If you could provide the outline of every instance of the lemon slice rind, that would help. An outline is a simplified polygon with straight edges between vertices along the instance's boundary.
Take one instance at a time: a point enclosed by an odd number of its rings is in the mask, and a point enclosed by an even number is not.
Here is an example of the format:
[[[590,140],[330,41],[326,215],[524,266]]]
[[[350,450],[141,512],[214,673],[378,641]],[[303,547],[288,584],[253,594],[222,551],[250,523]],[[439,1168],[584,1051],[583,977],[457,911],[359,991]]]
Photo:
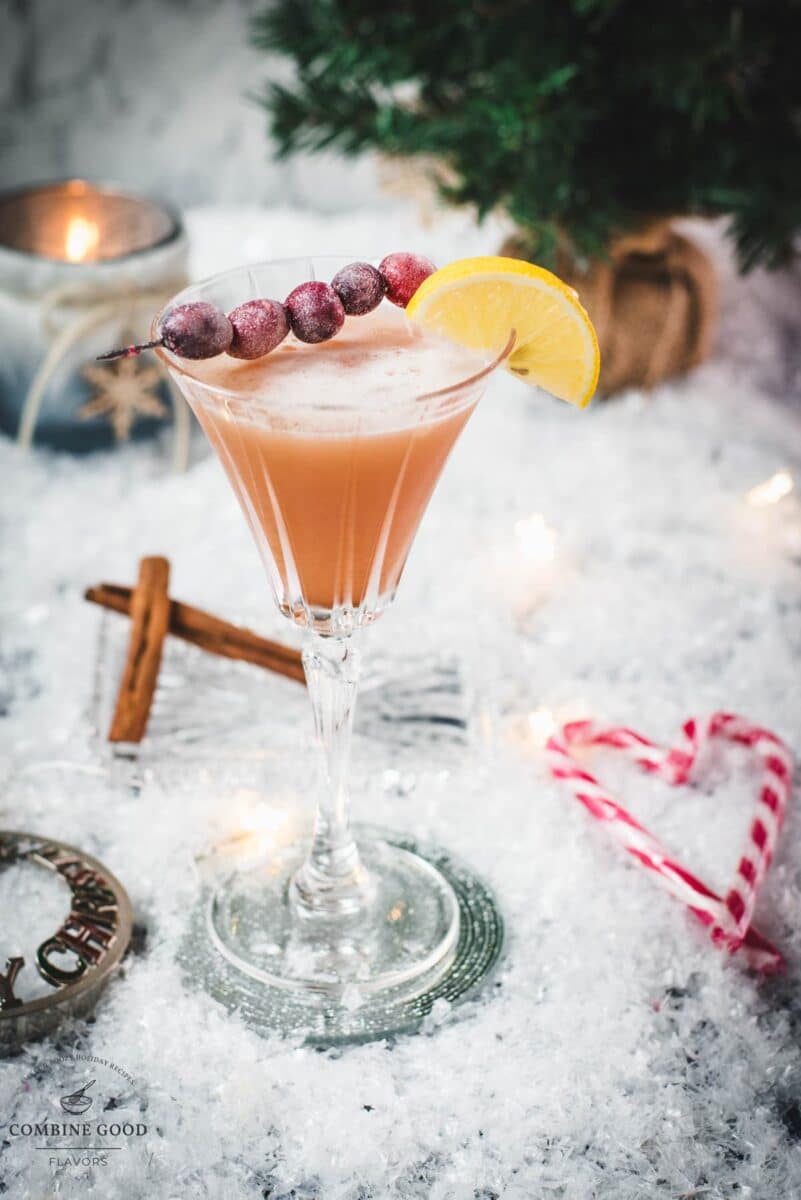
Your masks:
[[[589,402],[596,387],[600,363],[597,339],[590,319],[580,303],[576,292],[551,272],[522,260],[489,256],[455,261],[426,278],[405,309],[409,319],[480,352],[499,352],[513,328],[516,336],[514,348],[504,366],[517,377],[583,409]]]

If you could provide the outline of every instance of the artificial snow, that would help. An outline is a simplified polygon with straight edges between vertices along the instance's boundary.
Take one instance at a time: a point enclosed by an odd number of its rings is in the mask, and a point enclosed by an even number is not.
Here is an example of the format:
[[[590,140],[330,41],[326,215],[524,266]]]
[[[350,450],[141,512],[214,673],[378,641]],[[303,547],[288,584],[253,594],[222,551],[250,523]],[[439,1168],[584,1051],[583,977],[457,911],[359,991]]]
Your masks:
[[[700,230],[724,275],[724,303],[717,355],[685,380],[579,412],[497,377],[456,448],[417,539],[396,605],[371,632],[366,651],[403,660],[429,652],[458,657],[469,686],[473,730],[468,746],[403,748],[356,738],[355,815],[442,843],[486,876],[503,906],[509,937],[503,966],[480,999],[460,1008],[438,1003],[418,1037],[322,1052],[279,1037],[263,1041],[184,979],[176,957],[204,855],[242,853],[242,830],[260,846],[308,828],[311,813],[306,700],[294,684],[262,675],[264,700],[240,739],[226,742],[225,691],[209,686],[207,705],[220,707],[220,741],[213,754],[145,752],[139,765],[116,762],[95,730],[99,611],[82,601],[83,588],[101,580],[132,582],[141,554],[169,555],[174,595],[275,636],[295,636],[271,606],[258,558],[223,474],[198,437],[188,474],[169,474],[171,438],[81,460],[0,445],[2,493],[1,826],[58,836],[100,857],[120,878],[132,898],[139,927],[135,949],[90,1022],[76,1023],[0,1065],[0,1191],[19,1200],[49,1196],[303,1200],[638,1200],[643,1197],[770,1200],[801,1198],[801,852],[794,804],[758,907],[757,923],[788,957],[785,978],[759,982],[713,948],[701,926],[610,846],[595,823],[547,775],[539,746],[551,720],[589,715],[671,741],[685,716],[725,708],[767,725],[801,751],[801,507],[795,493],[763,507],[746,501],[747,491],[784,469],[801,481],[799,277],[736,279],[716,231]],[[282,211],[208,210],[189,215],[195,275],[258,257],[327,251],[367,258],[405,247],[443,260],[498,247],[498,228],[476,232],[460,214],[421,230],[407,211],[326,219]],[[593,770],[672,850],[713,886],[725,887],[749,819],[753,782],[737,754],[707,762],[692,789],[670,790],[610,756],[593,756]],[[65,1051],[107,1058],[134,1076],[138,1119],[149,1128],[101,1166],[54,1171],[33,1140],[8,1136],[11,1122],[59,1118],[56,1058]],[[33,884],[5,873],[0,892],[0,962],[53,924],[51,908],[39,923],[24,900]]]

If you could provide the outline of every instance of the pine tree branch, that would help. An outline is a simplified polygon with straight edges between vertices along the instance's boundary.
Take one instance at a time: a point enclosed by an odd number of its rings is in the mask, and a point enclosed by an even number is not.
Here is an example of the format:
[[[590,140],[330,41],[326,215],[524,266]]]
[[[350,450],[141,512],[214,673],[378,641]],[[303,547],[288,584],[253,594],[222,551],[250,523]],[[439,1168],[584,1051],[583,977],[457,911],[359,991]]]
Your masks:
[[[675,0],[668,9],[656,0],[447,0],[399,0],[387,7],[363,0],[276,0],[253,21],[256,45],[294,61],[296,76],[290,84],[269,83],[261,98],[279,154],[334,149],[352,156],[371,150],[398,156],[435,156],[456,176],[442,191],[451,202],[472,204],[481,216],[497,208],[508,212],[545,259],[555,252],[557,230],[568,234],[579,252],[597,255],[614,234],[665,212],[728,215],[743,269],[785,260],[801,221],[801,80],[796,49],[801,0],[706,2]]]

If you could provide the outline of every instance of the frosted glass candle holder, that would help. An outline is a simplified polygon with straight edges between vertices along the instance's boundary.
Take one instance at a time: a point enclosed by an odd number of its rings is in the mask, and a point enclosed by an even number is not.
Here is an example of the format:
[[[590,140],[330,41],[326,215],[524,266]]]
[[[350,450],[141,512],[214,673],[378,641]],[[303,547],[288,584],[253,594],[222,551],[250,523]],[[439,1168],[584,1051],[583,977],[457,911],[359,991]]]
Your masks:
[[[96,355],[129,339],[141,340],[147,333],[153,312],[186,281],[187,241],[180,218],[161,204],[82,180],[67,180],[0,194],[0,428],[26,446],[34,442],[77,452],[111,446],[118,436],[108,413],[87,414],[84,407],[98,395],[98,384],[84,374]],[[167,382],[143,374],[141,387],[156,400],[135,414],[130,435],[153,434],[173,408]],[[125,367],[131,373],[154,365],[144,362]]]

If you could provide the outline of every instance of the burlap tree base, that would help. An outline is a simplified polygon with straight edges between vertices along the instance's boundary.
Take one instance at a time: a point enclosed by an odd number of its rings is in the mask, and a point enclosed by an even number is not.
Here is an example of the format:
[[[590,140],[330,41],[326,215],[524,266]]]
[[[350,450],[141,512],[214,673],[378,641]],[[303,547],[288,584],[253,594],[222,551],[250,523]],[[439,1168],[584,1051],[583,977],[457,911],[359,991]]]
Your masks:
[[[601,350],[600,392],[610,395],[629,387],[651,388],[660,381],[682,373],[701,362],[710,353],[717,308],[717,281],[712,263],[698,247],[675,230],[669,222],[659,222],[619,239],[612,247],[607,260],[593,262],[585,273],[566,259],[559,263],[556,271],[576,288],[595,325]],[[528,258],[522,239],[512,237],[503,245],[501,254]]]

